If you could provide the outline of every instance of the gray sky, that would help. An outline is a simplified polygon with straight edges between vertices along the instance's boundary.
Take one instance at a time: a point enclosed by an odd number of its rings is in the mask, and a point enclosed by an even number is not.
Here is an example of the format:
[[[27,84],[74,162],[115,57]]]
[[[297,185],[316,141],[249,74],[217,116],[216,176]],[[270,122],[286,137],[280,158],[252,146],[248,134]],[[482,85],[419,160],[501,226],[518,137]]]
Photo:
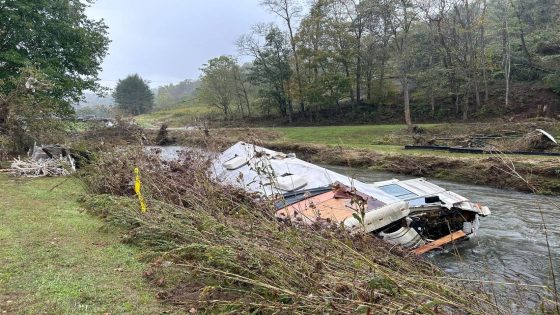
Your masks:
[[[261,22],[278,21],[259,4],[258,0],[98,0],[87,12],[90,17],[96,19],[103,18],[109,27],[109,36],[112,41],[109,48],[109,55],[105,58],[101,75],[102,84],[109,87],[114,87],[116,80],[121,79],[132,73],[137,73],[147,80],[151,81],[153,87],[169,83],[175,83],[184,79],[198,79],[200,66],[210,59],[224,54],[237,55],[235,41],[243,34],[249,32],[252,25]]]

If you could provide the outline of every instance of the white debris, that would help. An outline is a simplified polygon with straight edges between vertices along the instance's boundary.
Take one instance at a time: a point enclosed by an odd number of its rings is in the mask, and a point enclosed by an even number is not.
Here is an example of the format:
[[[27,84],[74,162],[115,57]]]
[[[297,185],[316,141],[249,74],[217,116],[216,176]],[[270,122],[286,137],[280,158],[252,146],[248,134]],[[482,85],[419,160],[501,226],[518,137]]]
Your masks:
[[[32,177],[55,176],[66,176],[76,171],[74,161],[70,156],[56,158],[35,160],[33,159],[25,159],[23,160],[19,158],[14,159],[11,165],[10,172],[11,173],[16,176]]]

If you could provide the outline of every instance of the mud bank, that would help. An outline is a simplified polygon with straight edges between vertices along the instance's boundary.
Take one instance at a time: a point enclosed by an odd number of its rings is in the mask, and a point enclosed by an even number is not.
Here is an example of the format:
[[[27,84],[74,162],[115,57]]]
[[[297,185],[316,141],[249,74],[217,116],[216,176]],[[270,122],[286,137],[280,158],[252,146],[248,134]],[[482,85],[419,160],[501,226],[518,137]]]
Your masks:
[[[552,195],[560,195],[560,162],[551,160],[523,160],[500,156],[492,156],[481,158],[466,158],[431,155],[407,155],[379,154],[372,151],[304,144],[269,143],[265,145],[275,150],[298,153],[300,157],[311,162],[341,166],[358,167],[366,167],[401,174],[426,177],[478,185],[485,185],[498,188]]]

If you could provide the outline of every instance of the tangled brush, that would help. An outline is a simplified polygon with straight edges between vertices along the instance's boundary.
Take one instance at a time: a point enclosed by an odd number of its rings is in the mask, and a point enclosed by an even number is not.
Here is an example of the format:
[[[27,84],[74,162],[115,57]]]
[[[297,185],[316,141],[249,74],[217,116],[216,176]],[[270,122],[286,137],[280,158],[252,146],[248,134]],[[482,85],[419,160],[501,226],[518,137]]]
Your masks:
[[[141,150],[132,150],[103,155],[82,177],[93,195],[84,197],[84,205],[88,212],[103,218],[111,226],[118,226],[126,231],[125,241],[141,247],[152,264],[145,274],[147,279],[160,288],[159,297],[170,303],[205,313],[312,314],[322,313],[341,314],[357,313],[368,314],[457,313],[484,313],[492,306],[487,297],[441,279],[442,273],[431,265],[396,249],[390,248],[383,242],[368,235],[350,236],[341,228],[306,229],[279,222],[273,217],[274,209],[269,203],[235,188],[221,185],[211,180],[207,173],[207,161],[192,154],[185,154],[179,162],[163,162],[158,157]],[[141,168],[144,192],[148,205],[148,213],[142,214],[129,186],[135,165]]]

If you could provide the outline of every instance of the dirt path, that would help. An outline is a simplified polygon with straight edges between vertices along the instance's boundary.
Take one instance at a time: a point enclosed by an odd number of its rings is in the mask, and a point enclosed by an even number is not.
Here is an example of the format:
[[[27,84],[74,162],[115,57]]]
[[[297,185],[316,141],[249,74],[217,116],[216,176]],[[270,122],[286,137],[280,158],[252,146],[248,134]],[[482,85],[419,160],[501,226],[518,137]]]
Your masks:
[[[50,189],[65,179],[38,179],[30,180],[14,179],[0,174],[0,314],[36,314],[40,313],[53,314],[83,313],[100,314],[106,313],[115,314],[131,313],[138,314],[157,314],[165,311],[156,298],[156,294],[143,279],[142,273],[146,266],[139,260],[139,250],[121,243],[118,234],[103,231],[102,224],[99,220],[79,211],[80,206],[77,200],[83,190],[76,180],[68,180],[50,192]]]

